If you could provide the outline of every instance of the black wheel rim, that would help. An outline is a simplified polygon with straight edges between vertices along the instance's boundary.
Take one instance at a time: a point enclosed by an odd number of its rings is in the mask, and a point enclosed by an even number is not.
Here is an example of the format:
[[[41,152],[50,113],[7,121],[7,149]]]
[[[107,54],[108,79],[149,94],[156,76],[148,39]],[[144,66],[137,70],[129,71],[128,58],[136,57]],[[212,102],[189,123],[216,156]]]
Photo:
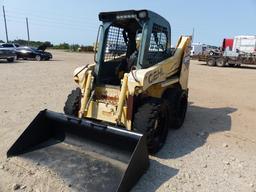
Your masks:
[[[214,65],[214,61],[213,60],[209,60],[208,63],[208,65],[213,66]]]
[[[224,61],[223,60],[219,60],[217,63],[218,66],[224,66]]]

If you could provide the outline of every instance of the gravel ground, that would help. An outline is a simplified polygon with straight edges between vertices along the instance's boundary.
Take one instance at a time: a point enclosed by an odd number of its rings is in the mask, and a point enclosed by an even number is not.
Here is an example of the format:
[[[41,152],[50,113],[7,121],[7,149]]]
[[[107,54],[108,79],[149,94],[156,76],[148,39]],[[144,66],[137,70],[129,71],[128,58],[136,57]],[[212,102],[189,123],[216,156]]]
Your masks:
[[[133,192],[145,191],[149,192],[158,191],[189,191],[252,192],[256,191],[256,113],[256,67],[226,68],[209,67],[200,62],[191,61],[190,79],[189,106],[186,120],[182,128],[178,130],[170,131],[165,147],[154,157],[150,157],[150,168],[134,188]],[[28,158],[14,157],[7,160],[6,151],[24,130],[40,110],[47,108],[54,111],[62,112],[63,105],[69,92],[75,87],[72,76],[73,71],[76,67],[93,61],[93,55],[89,54],[69,53],[53,50],[54,60],[42,62],[30,61],[19,61],[15,63],[5,63],[0,61],[0,152],[0,191],[34,191],[38,192],[57,191],[81,191],[77,183],[70,179],[72,175],[63,175],[46,165]],[[64,166],[59,159],[59,167]]]

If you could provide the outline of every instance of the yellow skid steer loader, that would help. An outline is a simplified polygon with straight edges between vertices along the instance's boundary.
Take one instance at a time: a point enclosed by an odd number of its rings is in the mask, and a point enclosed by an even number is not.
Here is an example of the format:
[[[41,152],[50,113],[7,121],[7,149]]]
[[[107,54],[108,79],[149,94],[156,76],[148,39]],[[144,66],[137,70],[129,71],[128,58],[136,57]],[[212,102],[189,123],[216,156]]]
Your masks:
[[[188,80],[191,40],[191,36],[180,36],[176,48],[171,48],[171,29],[168,21],[159,15],[149,10],[129,11],[103,12],[99,14],[99,18],[102,23],[99,28],[95,49],[95,63],[77,68],[74,72],[74,80],[78,86],[68,97],[64,109],[64,114],[54,112],[47,110],[41,111],[13,145],[7,153],[8,157],[39,150],[45,147],[46,151],[55,146],[69,147],[70,157],[77,152],[82,159],[80,163],[88,166],[84,170],[83,181],[86,181],[80,190],[93,191],[129,191],[148,168],[149,164],[148,153],[153,154],[159,151],[165,142],[169,128],[179,129],[184,122],[188,101]],[[96,166],[94,170],[89,169]]]

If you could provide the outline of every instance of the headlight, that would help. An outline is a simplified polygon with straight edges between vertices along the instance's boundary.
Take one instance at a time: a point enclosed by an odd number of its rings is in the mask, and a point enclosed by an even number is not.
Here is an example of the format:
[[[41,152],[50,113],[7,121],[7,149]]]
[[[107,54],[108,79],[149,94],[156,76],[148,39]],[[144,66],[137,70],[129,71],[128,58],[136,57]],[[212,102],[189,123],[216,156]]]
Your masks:
[[[128,19],[136,18],[138,16],[135,14],[131,14],[127,15],[117,15],[116,18],[117,20]]]
[[[146,11],[141,11],[138,13],[138,17],[141,19],[144,19],[148,17],[148,12]]]

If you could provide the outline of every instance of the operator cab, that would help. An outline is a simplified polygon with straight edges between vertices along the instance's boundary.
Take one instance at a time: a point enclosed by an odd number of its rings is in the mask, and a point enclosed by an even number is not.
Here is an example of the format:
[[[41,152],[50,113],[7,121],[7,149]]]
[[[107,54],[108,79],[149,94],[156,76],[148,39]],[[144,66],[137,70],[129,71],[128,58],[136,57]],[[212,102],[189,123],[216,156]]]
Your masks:
[[[138,23],[135,19],[130,19],[123,22],[117,21],[113,22],[108,29],[107,34],[106,43],[104,48],[103,63],[101,70],[102,83],[107,84],[111,84],[116,85],[120,84],[120,79],[122,78],[124,73],[129,72],[131,68],[136,65],[136,61],[135,57],[132,62],[131,54],[132,56],[136,52],[138,52],[136,42],[136,37],[140,35],[141,36],[142,27]]]
[[[170,42],[170,25],[166,20],[157,14],[150,11],[144,10],[139,11],[129,10],[131,11],[109,12],[100,13],[99,18],[103,23],[100,27],[100,38],[97,42],[98,50],[96,57],[96,80],[99,84],[120,85],[121,80],[123,77],[124,73],[128,73],[133,69],[147,68],[165,59],[169,56]]]

